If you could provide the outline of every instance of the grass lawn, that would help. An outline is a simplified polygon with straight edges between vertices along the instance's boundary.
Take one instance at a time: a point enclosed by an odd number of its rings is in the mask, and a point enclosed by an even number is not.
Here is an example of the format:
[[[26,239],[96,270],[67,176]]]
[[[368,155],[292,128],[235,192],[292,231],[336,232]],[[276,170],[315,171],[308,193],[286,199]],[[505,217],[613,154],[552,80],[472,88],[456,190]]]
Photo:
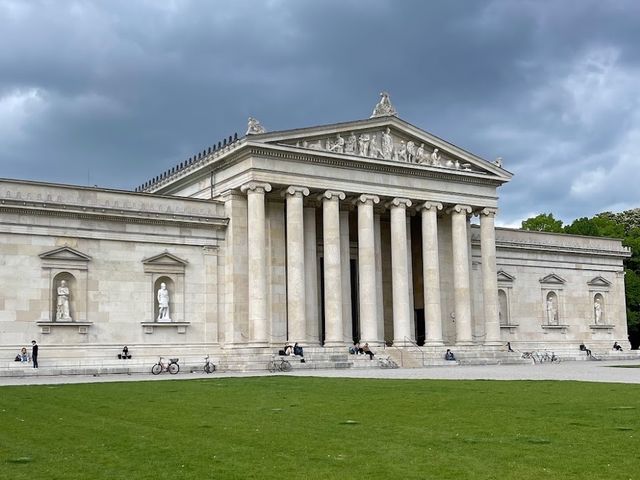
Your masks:
[[[0,387],[0,478],[13,480],[96,479],[427,479],[621,479],[640,478],[640,466],[637,460],[640,444],[640,385],[528,381],[438,381],[271,377],[40,386]]]

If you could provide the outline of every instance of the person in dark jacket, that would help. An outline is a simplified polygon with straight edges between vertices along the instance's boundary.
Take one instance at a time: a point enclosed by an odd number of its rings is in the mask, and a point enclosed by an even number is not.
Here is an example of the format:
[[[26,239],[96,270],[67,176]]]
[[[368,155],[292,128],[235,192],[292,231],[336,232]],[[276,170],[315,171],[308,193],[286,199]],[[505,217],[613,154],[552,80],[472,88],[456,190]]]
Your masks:
[[[38,368],[38,352],[39,346],[38,346],[36,341],[32,339],[32,352],[31,356],[33,365],[33,368]]]

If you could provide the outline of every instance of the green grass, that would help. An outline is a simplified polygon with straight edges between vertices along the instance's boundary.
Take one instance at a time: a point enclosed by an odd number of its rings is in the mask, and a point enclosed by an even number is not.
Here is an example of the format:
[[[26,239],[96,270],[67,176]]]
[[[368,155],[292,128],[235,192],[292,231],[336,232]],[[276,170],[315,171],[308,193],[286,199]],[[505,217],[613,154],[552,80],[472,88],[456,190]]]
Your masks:
[[[264,377],[171,381],[11,387],[0,387],[0,479],[292,479],[494,479],[640,478],[637,456],[640,445],[640,385],[563,382],[426,381]]]

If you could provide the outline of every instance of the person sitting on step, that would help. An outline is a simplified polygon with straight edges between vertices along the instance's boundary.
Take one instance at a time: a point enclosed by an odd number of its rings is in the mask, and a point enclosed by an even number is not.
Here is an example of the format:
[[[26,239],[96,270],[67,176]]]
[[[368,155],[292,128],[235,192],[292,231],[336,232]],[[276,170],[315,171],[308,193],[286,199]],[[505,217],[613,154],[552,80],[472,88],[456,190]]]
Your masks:
[[[582,351],[584,351],[586,353],[587,357],[591,357],[592,355],[592,354],[591,350],[586,347],[585,344],[580,344],[579,348],[581,352]]]
[[[300,345],[296,342],[294,345],[293,350],[293,355],[299,356],[301,357],[305,356],[303,354],[303,347],[299,346]]]
[[[292,355],[293,353],[293,348],[290,344],[286,344],[284,348],[284,354],[288,356]]]
[[[370,360],[372,360],[375,354],[372,352],[367,342],[362,348],[363,353],[369,355]]]
[[[455,361],[455,357],[453,353],[450,349],[447,349],[444,358],[448,361]]]
[[[622,347],[619,345],[617,341],[615,341],[613,346],[613,350],[618,351],[623,351]]]

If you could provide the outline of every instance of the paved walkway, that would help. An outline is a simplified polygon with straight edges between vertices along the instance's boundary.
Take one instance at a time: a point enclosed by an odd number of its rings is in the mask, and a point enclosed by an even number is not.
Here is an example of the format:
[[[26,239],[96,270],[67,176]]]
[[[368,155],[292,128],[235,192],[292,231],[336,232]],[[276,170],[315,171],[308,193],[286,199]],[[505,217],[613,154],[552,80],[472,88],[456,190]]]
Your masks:
[[[438,379],[463,380],[481,379],[504,380],[567,380],[640,384],[640,368],[620,368],[616,366],[640,366],[640,361],[601,361],[600,362],[582,361],[564,362],[559,364],[513,365],[457,366],[389,370],[385,369],[306,370],[300,370],[280,375],[352,378],[408,379]],[[156,376],[148,374],[85,376],[81,375],[65,376],[12,377],[0,377],[0,386],[15,385],[58,384],[135,381],[185,380],[189,379],[267,376],[269,372],[238,372],[216,373],[209,375],[202,373],[180,373],[174,376],[167,374]]]

